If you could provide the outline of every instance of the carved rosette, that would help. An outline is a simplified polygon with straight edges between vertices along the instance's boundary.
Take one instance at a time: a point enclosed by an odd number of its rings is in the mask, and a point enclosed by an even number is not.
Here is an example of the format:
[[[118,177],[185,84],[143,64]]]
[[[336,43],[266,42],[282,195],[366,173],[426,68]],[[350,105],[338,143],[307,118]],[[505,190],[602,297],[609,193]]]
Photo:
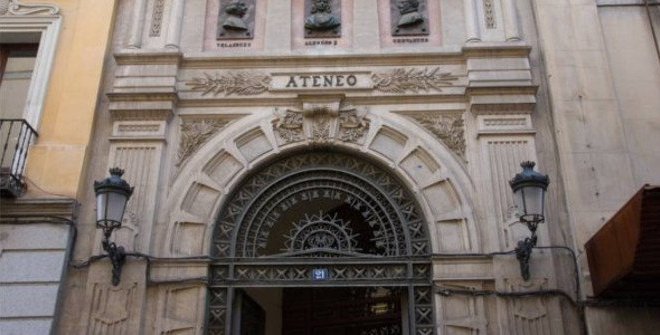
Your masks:
[[[410,116],[421,125],[432,133],[457,155],[465,160],[465,155],[466,145],[464,133],[464,122],[461,116],[457,114],[451,115],[435,113],[419,113]]]
[[[273,127],[280,137],[285,143],[289,143],[301,141],[307,138],[316,143],[326,143],[337,139],[341,141],[356,143],[366,134],[369,128],[369,120],[365,118],[366,110],[360,111],[353,107],[336,104],[328,105],[315,105],[302,110],[287,109],[286,111],[275,110],[275,119],[273,123]],[[332,105],[340,106],[338,108]]]
[[[205,72],[203,78],[193,78],[193,80],[186,82],[186,85],[191,86],[193,91],[202,91],[202,96],[212,93],[215,97],[223,92],[225,96],[236,95],[246,96],[249,95],[258,95],[268,90],[271,82],[271,77],[266,75],[255,74],[244,72],[217,74],[213,76]]]
[[[442,91],[442,87],[446,87],[453,86],[453,82],[459,79],[449,72],[440,72],[440,67],[432,69],[425,68],[423,69],[412,69],[398,68],[388,72],[380,73],[373,73],[372,80],[374,84],[373,89],[388,93],[402,93],[411,92],[416,93],[420,91]]]
[[[227,120],[210,120],[207,119],[203,120],[184,121],[181,125],[181,135],[176,165],[179,166],[213,135],[226,126],[230,122]]]

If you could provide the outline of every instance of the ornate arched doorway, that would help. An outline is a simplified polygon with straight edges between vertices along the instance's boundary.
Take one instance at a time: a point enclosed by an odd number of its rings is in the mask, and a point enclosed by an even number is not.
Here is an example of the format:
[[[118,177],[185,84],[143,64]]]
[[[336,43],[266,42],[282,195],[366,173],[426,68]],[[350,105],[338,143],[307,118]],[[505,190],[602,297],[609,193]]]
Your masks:
[[[431,334],[435,331],[431,283],[430,246],[425,220],[413,195],[396,176],[370,161],[346,153],[330,150],[296,153],[268,164],[245,179],[231,194],[221,209],[213,232],[212,255],[215,260],[210,269],[210,276],[207,329],[209,334],[231,334],[237,328],[235,300],[240,299],[239,289],[254,287],[343,287],[382,288],[405,295],[402,308],[404,334]]]

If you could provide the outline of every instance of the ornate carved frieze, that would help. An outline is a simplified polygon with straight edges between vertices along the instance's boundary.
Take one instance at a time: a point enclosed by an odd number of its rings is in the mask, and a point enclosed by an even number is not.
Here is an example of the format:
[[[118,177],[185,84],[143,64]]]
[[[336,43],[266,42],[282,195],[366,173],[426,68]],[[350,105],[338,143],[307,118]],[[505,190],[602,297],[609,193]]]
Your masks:
[[[51,4],[31,3],[27,4],[22,2],[19,0],[0,0],[0,15],[14,15],[18,16],[41,15],[57,15],[59,12],[59,8],[55,5]]]
[[[214,77],[204,72],[204,78],[197,77],[185,84],[191,86],[193,91],[201,91],[203,96],[210,93],[216,96],[222,93],[226,96],[235,95],[257,95],[268,90],[272,78],[268,76],[243,72],[227,73],[223,75],[217,73]]]
[[[178,153],[177,156],[177,166],[181,164],[213,135],[226,126],[229,122],[228,120],[220,119],[204,119],[198,120],[183,121],[180,128],[181,134]]]
[[[464,131],[464,122],[460,114],[443,114],[435,112],[426,112],[422,113],[417,113],[408,115],[432,133],[457,155],[465,160],[465,155],[466,145]]]
[[[301,110],[286,109],[285,111],[275,110],[276,117],[273,126],[283,141],[287,143],[295,142],[303,140],[307,137],[314,142],[321,143],[328,142],[336,138],[342,141],[349,142],[356,142],[362,138],[367,132],[369,128],[369,121],[365,118],[366,110],[359,111],[354,107],[337,103],[330,104],[311,105]]]
[[[255,0],[222,0],[220,6],[220,10],[218,18],[217,40],[242,39],[252,39],[254,34],[255,12]]]
[[[209,74],[205,72],[202,77],[195,77],[185,83],[194,91],[201,92],[202,97],[211,94],[216,97],[221,94],[225,96],[238,95],[258,95],[268,91],[272,93],[300,91],[306,92],[317,91],[374,90],[392,94],[399,94],[427,92],[433,91],[442,92],[444,87],[452,87],[460,77],[449,72],[441,71],[440,67],[432,68],[396,68],[390,71],[373,73],[369,71],[315,72],[302,72],[298,73],[284,72],[277,72],[267,75],[261,73],[239,72],[233,72]]]
[[[306,38],[316,38],[341,37],[341,0],[305,0],[305,20],[304,25]]]
[[[149,36],[152,37],[156,37],[160,36],[161,32],[163,16],[164,12],[164,0],[154,0],[153,5],[152,18],[150,31]]]
[[[380,73],[376,73],[371,76],[374,84],[374,89],[389,93],[398,93],[426,91],[432,90],[441,91],[443,87],[453,86],[453,82],[459,79],[449,72],[440,72],[440,67],[430,69],[398,68],[388,72]]]
[[[390,0],[391,28],[392,36],[410,36],[427,35],[429,34],[427,21],[426,6],[426,0]]]

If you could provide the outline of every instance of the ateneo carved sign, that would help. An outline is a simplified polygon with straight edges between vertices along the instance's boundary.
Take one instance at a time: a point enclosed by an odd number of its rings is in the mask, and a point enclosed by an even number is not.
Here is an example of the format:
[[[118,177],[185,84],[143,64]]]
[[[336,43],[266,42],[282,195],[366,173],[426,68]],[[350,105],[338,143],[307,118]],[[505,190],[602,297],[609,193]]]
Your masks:
[[[274,73],[272,76],[272,82],[271,91],[282,90],[329,89],[371,89],[373,85],[368,72],[326,72],[324,73],[303,73],[299,74],[293,73]]]
[[[451,87],[460,78],[450,72],[441,71],[439,66],[432,68],[396,68],[383,72],[357,71],[326,72],[282,73],[272,73],[270,76],[262,73],[238,72],[217,73],[213,75],[204,72],[204,77],[197,77],[186,82],[186,86],[191,86],[192,91],[200,91],[203,95],[212,94],[216,96],[222,94],[226,96],[235,95],[258,95],[269,91],[274,92],[295,91],[356,90],[373,90],[388,93],[395,93],[399,94],[437,91],[441,92],[443,87]]]

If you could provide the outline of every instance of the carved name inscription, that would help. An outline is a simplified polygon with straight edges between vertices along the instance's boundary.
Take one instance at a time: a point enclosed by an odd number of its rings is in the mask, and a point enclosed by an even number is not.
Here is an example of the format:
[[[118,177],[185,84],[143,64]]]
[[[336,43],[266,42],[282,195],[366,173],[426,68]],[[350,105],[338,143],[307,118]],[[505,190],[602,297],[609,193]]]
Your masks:
[[[271,90],[308,90],[321,89],[325,90],[330,89],[372,89],[372,82],[368,72],[346,72],[344,73],[311,73],[297,74],[291,73],[273,74],[273,78]]]

